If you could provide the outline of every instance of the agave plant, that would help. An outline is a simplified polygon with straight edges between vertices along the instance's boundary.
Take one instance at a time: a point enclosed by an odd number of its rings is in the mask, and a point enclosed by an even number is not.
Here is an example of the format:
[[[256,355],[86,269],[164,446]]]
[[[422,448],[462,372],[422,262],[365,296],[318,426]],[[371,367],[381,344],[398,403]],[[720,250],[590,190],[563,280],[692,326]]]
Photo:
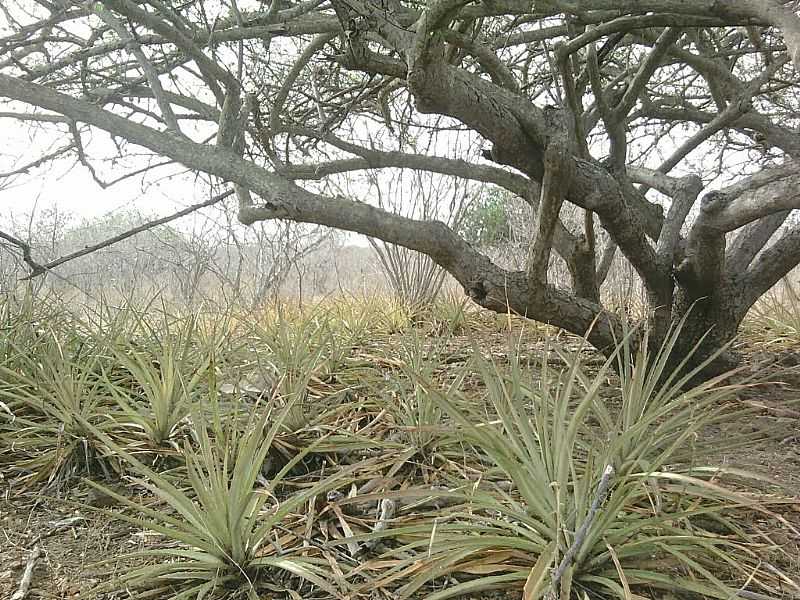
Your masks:
[[[468,297],[450,291],[440,294],[430,308],[430,314],[434,331],[440,335],[459,335],[464,333],[468,329],[469,323],[469,315],[467,311]]]
[[[161,534],[168,544],[136,554],[158,559],[157,563],[132,569],[123,575],[120,584],[148,596],[157,593],[169,593],[169,598],[228,598],[241,593],[252,599],[260,598],[259,591],[284,573],[300,578],[335,597],[343,595],[344,580],[331,572],[327,560],[301,547],[301,538],[292,535],[287,538],[281,522],[316,495],[323,495],[346,475],[343,470],[290,496],[278,499],[279,487],[286,475],[306,453],[300,453],[262,488],[259,484],[262,466],[289,408],[276,415],[272,405],[257,405],[242,429],[237,415],[223,414],[212,400],[211,419],[207,421],[209,412],[192,411],[196,446],[185,445],[184,452],[190,489],[181,489],[167,477],[154,471],[98,431],[98,436],[123,457],[140,477],[135,481],[167,504],[167,510],[143,505],[91,481],[87,482],[131,509],[134,514],[118,513],[114,515],[135,525]]]
[[[447,338],[426,346],[424,339],[414,330],[402,337],[399,359],[404,376],[394,378],[396,390],[393,398],[386,404],[386,408],[393,417],[402,441],[422,455],[428,455],[442,437],[442,421],[444,412],[437,398],[421,381],[431,381],[441,362],[436,359]],[[453,383],[454,388],[459,384]]]
[[[621,382],[620,407],[607,406],[600,393],[610,375],[611,358],[592,377],[581,364],[580,353],[562,354],[567,363],[566,371],[555,371],[544,357],[537,382],[533,381],[515,358],[508,373],[476,354],[475,362],[486,386],[486,394],[497,415],[497,421],[478,422],[451,389],[446,395],[428,382],[429,391],[465,436],[494,466],[492,471],[512,483],[511,492],[497,486],[467,486],[462,505],[426,524],[407,527],[393,533],[412,540],[398,552],[421,549],[425,552],[399,564],[384,577],[412,575],[400,591],[400,597],[410,597],[426,584],[441,576],[461,574],[462,581],[428,597],[436,600],[516,585],[522,588],[525,600],[535,600],[544,596],[567,598],[580,589],[592,596],[629,599],[652,589],[730,599],[740,587],[773,594],[769,576],[759,570],[758,543],[737,523],[736,509],[760,507],[758,498],[742,495],[708,478],[722,473],[706,464],[711,445],[694,444],[708,426],[733,417],[723,402],[733,397],[737,386],[722,384],[722,377],[685,390],[694,373],[663,372],[680,330],[674,330],[661,350],[651,356],[643,343],[633,352],[629,337],[621,342],[617,355]],[[728,438],[724,444],[729,448],[742,441]]]
[[[36,352],[10,344],[16,353],[7,355],[6,361],[0,365],[0,398],[6,410],[0,412],[0,418],[7,422],[2,435],[2,452],[10,457],[14,468],[32,481],[43,481],[57,486],[67,481],[71,475],[89,472],[99,467],[109,474],[108,467],[114,465],[106,459],[106,451],[92,431],[112,432],[117,426],[109,410],[111,403],[107,387],[97,375],[99,368],[98,357],[81,355],[67,343],[61,341],[54,330],[46,333],[50,342],[39,344]]]
[[[339,372],[343,366],[347,348],[337,345],[326,319],[310,318],[301,318],[292,323],[280,313],[277,319],[267,324],[255,324],[254,330],[257,347],[255,358],[263,380],[273,383],[272,389],[266,391],[290,408],[284,420],[284,427],[287,431],[295,432],[312,424],[321,415],[320,402],[312,401],[309,395],[313,392],[317,397],[331,392],[328,384]]]
[[[207,377],[213,354],[207,353],[199,359],[192,346],[195,328],[192,319],[180,336],[165,335],[153,348],[135,348],[116,347],[111,350],[118,366],[122,366],[129,376],[122,381],[112,382],[112,378],[108,377],[109,388],[129,423],[141,429],[152,447],[164,447],[172,438],[180,423],[185,420],[191,410],[192,400]]]
[[[368,343],[379,327],[382,307],[378,298],[364,296],[359,298],[355,297],[337,300],[327,307],[328,321],[334,334],[336,335],[338,343],[350,348],[363,346]]]

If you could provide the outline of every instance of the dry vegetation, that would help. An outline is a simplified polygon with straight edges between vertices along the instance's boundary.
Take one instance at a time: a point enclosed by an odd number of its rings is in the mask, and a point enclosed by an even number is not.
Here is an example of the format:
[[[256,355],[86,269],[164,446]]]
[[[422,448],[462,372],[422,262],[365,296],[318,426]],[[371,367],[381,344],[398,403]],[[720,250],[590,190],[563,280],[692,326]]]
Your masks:
[[[800,324],[800,302],[790,296],[765,299],[738,342],[748,359],[739,372],[691,387],[687,377],[663,372],[666,352],[643,357],[621,339],[617,356],[607,362],[577,339],[518,318],[471,311],[458,298],[445,296],[416,314],[379,298],[332,300],[300,310],[277,305],[258,314],[234,310],[175,314],[156,300],[145,306],[101,307],[78,314],[55,301],[6,301],[0,333],[0,530],[0,598],[13,597],[31,564],[29,598],[426,598],[469,597],[682,598],[698,597],[763,599],[800,596],[800,442],[796,437],[800,376],[795,360]]]

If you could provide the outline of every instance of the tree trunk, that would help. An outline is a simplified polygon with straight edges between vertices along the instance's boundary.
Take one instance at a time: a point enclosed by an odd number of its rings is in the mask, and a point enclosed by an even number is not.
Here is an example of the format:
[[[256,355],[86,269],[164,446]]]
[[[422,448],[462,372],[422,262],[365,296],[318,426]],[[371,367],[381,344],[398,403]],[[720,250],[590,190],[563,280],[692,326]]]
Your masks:
[[[567,265],[571,276],[573,292],[577,296],[591,301],[600,304],[600,297],[597,273],[595,252],[590,246],[583,241],[579,241],[575,246],[574,252],[570,255]]]
[[[697,381],[717,376],[736,368],[740,363],[740,358],[730,344],[735,338],[747,310],[738,299],[721,297],[717,294],[691,301],[682,290],[678,288],[672,311],[654,311],[654,315],[661,315],[650,328],[660,334],[651,338],[653,345],[653,352],[657,351],[656,344],[661,345],[672,328],[681,327],[666,367],[669,372],[678,369],[687,372],[703,366],[692,380]]]

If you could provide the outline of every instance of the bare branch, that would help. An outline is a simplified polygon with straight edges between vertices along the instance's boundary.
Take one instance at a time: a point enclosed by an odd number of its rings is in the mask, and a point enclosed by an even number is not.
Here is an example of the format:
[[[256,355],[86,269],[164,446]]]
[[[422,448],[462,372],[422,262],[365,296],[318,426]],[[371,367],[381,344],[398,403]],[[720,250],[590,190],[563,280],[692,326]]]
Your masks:
[[[722,281],[725,258],[725,233],[712,223],[728,201],[727,195],[717,192],[710,192],[702,198],[700,212],[690,232],[687,242],[685,257],[675,269],[674,274],[683,287],[687,289],[693,299],[707,297],[710,291],[719,290]]]
[[[657,243],[657,254],[660,265],[665,269],[671,269],[675,252],[677,248],[681,229],[688,215],[703,187],[701,179],[697,176],[687,176],[677,182],[671,195],[673,200]]]
[[[653,74],[660,65],[669,48],[680,38],[682,31],[677,28],[668,27],[661,34],[652,50],[641,64],[638,70],[619,103],[613,110],[614,119],[621,122],[634,106],[650,80]]]
[[[508,68],[489,47],[484,45],[465,35],[459,33],[451,29],[444,29],[443,36],[446,41],[465,50],[474,57],[489,75],[496,84],[516,92],[519,86],[512,72]]]
[[[157,73],[153,66],[144,53],[141,46],[131,35],[119,20],[99,3],[96,3],[97,11],[100,17],[117,35],[127,48],[136,58],[146,78],[161,112],[168,129],[180,134],[180,127],[170,104],[166,98]]]
[[[231,190],[214,196],[208,200],[187,207],[170,215],[149,221],[122,233],[77,251],[41,265],[31,261],[25,260],[31,267],[32,273],[24,279],[32,279],[73,260],[83,257],[115,244],[146,231],[188,215],[201,209],[214,205],[235,193]],[[0,237],[11,240],[9,235],[0,232]],[[31,249],[27,247],[28,257]],[[18,239],[15,244],[19,246]]]
[[[53,123],[62,123],[66,124],[70,121],[63,116],[35,113],[0,112],[0,118],[5,118],[14,119],[22,121],[42,122]]]
[[[46,268],[33,259],[30,245],[22,240],[10,234],[0,231],[0,238],[1,238],[11,243],[22,251],[22,259],[29,267],[32,274],[37,275],[46,272]]]
[[[304,50],[301,54],[295,61],[291,69],[285,78],[281,87],[272,105],[269,118],[268,131],[271,137],[279,128],[281,115],[285,101],[288,97],[292,87],[302,71],[307,65],[316,53],[320,50],[328,43],[335,38],[335,34],[323,34],[317,36]]]
[[[708,221],[708,225],[724,232],[732,231],[758,219],[771,214],[793,209],[800,209],[800,174],[765,184],[759,188],[742,193],[740,196],[733,198],[725,192],[726,202]]]
[[[720,12],[738,12],[778,27],[782,30],[785,43],[789,52],[789,57],[793,63],[796,71],[800,73],[800,19],[793,11],[774,0],[723,0],[718,3]]]
[[[774,286],[794,268],[800,261],[800,228],[796,227],[787,231],[774,243],[759,254],[752,262],[749,269],[736,280],[744,294],[742,306],[749,307],[762,295]]]
[[[731,103],[724,111],[720,113],[708,124],[686,141],[665,161],[658,168],[659,172],[668,173],[679,164],[693,151],[717,133],[730,125],[753,107],[751,103],[752,95]]]
[[[239,87],[238,81],[222,66],[208,58],[192,40],[175,28],[153,14],[141,9],[130,0],[103,0],[105,5],[135,21],[144,25],[173,42],[190,57],[194,60],[203,75],[205,81],[214,94],[219,104],[223,106],[225,94],[218,88],[217,81],[222,82],[227,89],[235,89]]]
[[[792,211],[782,211],[762,218],[745,226],[739,233],[727,249],[726,264],[726,278],[733,280],[746,271],[754,259],[785,222]]]
[[[35,160],[25,164],[10,171],[4,173],[0,172],[0,179],[7,178],[18,174],[27,173],[31,170],[51,161],[75,149],[75,144],[69,144],[46,154]]]

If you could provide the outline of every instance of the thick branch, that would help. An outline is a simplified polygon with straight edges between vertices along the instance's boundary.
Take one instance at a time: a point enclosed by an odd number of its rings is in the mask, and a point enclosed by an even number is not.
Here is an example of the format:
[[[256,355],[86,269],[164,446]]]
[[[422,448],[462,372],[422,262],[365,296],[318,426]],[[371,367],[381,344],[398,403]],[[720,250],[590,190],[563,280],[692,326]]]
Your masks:
[[[708,225],[725,232],[732,231],[768,215],[794,209],[800,209],[800,177],[796,160],[776,169],[765,170],[754,176],[723,190],[728,200],[713,217],[708,221]]]
[[[559,214],[564,198],[564,191],[572,169],[574,165],[566,143],[551,142],[546,148],[544,162],[544,177],[542,182],[540,199],[536,219],[536,226],[534,238],[530,249],[527,266],[527,273],[531,285],[545,285],[547,281],[547,274],[551,248],[553,244],[553,235],[559,219]]]
[[[589,334],[589,341],[599,348],[609,348],[614,332],[618,332],[619,323],[615,316],[605,313],[598,304],[540,284],[532,285],[525,272],[507,272],[497,267],[441,222],[409,219],[370,205],[339,197],[327,198],[299,190],[302,200],[281,203],[265,202],[258,205],[241,207],[239,217],[242,222],[249,224],[259,220],[281,218],[318,224],[359,233],[424,253],[453,275],[474,301],[486,308],[500,312],[513,312],[560,327],[589,330],[595,317],[599,320]]]
[[[282,170],[281,175],[290,179],[317,179],[332,174],[364,169],[385,168],[407,168],[426,171],[494,184],[512,192],[530,204],[534,211],[538,211],[540,193],[538,184],[526,177],[510,171],[492,166],[470,163],[460,159],[450,159],[441,157],[392,151],[382,151],[371,149],[345,141],[330,134],[322,134],[311,129],[291,127],[278,131],[287,131],[293,134],[317,138],[339,149],[360,156],[360,159],[346,159],[311,165],[293,165]],[[573,252],[577,238],[558,220],[555,226],[553,238],[553,247],[564,260],[568,261]]]
[[[671,195],[673,200],[657,243],[657,257],[662,268],[671,269],[680,238],[680,231],[690,211],[702,189],[702,180],[696,176],[689,176],[679,181]]]
[[[492,49],[467,36],[450,29],[446,29],[441,33],[447,42],[464,49],[475,58],[496,84],[516,92],[519,86],[511,70],[497,56]]]
[[[793,269],[800,261],[800,227],[795,227],[786,233],[768,248],[762,251],[752,263],[749,269],[738,281],[745,296],[743,306],[749,307],[762,295],[775,285]]]
[[[435,64],[414,78],[409,78],[409,86],[417,101],[418,111],[447,114],[465,123],[493,142],[492,157],[496,162],[513,166],[540,182],[542,177],[542,159],[544,147],[552,135],[564,135],[563,124],[525,100],[477,76],[443,64]],[[574,204],[597,213],[604,225],[646,282],[657,276],[655,252],[646,239],[649,217],[643,201],[625,196],[613,175],[591,161],[577,159],[574,175],[564,197]],[[661,223],[653,223],[656,237]]]
[[[785,222],[792,211],[783,211],[768,216],[747,225],[739,232],[727,251],[726,264],[726,274],[729,279],[734,279],[746,271],[753,260]]]
[[[729,198],[725,194],[712,191],[705,195],[701,202],[700,212],[690,232],[687,242],[685,257],[675,270],[675,277],[688,292],[691,300],[704,297],[720,289],[725,261],[725,232],[713,224],[715,218],[728,202]]]

